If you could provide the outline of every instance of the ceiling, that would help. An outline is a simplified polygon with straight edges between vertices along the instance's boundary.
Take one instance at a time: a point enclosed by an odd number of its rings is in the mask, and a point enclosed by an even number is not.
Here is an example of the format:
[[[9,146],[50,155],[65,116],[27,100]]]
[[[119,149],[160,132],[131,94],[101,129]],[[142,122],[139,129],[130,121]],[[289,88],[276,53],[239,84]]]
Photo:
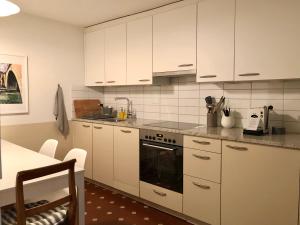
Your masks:
[[[85,27],[120,17],[151,9],[157,7],[174,2],[176,2],[179,0],[41,0],[10,0],[20,6],[22,12],[34,15],[51,19],[81,27]]]

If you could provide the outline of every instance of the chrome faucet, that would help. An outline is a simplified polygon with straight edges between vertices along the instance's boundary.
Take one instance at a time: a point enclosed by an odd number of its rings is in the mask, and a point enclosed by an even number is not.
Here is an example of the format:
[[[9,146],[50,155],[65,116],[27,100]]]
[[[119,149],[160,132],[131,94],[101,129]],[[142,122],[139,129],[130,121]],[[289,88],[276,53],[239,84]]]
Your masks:
[[[126,100],[127,102],[127,116],[128,118],[132,118],[133,114],[132,105],[132,101],[128,100],[130,99],[126,97],[115,97],[115,101],[120,100]]]

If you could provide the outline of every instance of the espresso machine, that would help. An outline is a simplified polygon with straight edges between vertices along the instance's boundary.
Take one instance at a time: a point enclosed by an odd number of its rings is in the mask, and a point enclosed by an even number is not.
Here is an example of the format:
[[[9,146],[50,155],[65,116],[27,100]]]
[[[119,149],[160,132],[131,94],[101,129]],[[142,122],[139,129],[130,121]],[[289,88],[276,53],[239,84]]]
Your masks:
[[[266,106],[257,108],[253,108],[249,110],[249,114],[248,119],[249,123],[247,127],[244,129],[243,133],[246,134],[253,135],[257,135],[257,136],[269,134],[270,126],[270,111],[274,110],[272,105],[268,105],[270,106]]]

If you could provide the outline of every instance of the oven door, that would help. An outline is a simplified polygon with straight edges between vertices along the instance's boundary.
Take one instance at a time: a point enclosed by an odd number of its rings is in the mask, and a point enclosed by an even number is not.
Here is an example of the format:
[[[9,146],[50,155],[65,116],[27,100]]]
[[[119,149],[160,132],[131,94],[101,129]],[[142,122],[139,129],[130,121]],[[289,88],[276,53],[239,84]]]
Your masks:
[[[145,182],[165,188],[177,192],[182,193],[183,189],[183,148],[179,146],[165,144],[142,140],[140,142],[140,180]]]

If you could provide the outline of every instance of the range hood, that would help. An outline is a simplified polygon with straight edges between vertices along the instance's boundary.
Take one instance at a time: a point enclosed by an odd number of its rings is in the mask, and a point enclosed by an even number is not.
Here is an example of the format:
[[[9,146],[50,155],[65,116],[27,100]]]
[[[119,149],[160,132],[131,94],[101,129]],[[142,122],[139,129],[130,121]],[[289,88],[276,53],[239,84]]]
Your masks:
[[[177,76],[192,75],[196,75],[196,69],[192,69],[190,70],[182,70],[174,71],[158,72],[153,72],[153,77],[170,77]]]

